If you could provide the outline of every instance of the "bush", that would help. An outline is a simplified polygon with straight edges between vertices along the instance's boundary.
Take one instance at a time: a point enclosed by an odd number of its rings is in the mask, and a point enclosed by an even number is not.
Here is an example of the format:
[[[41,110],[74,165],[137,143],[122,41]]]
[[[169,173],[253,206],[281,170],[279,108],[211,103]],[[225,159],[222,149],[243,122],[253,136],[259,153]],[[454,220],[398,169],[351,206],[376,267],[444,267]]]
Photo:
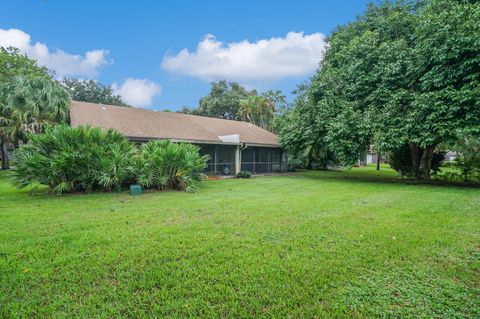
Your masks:
[[[237,174],[237,178],[249,178],[253,175],[248,171],[241,171]]]
[[[457,166],[457,162],[455,161],[444,161],[441,166],[441,167],[448,168],[456,168]]]
[[[69,192],[83,192],[119,190],[129,182],[133,180],[135,175],[134,166],[135,147],[121,134],[113,130],[103,131],[99,129],[86,126],[75,127],[57,126],[46,130],[44,134],[33,135],[29,136],[29,142],[15,151],[14,156],[16,167],[12,174],[15,185],[20,188],[36,183],[48,185],[50,190],[58,194]]]
[[[140,155],[137,161],[137,181],[142,187],[149,188],[155,188],[161,190],[168,189],[183,190],[189,192],[196,192],[198,189],[198,183],[206,177],[202,172],[207,165],[208,155],[199,156],[199,147],[191,144],[178,143],[174,143],[170,141],[152,141],[144,144],[140,148]]]
[[[464,177],[463,176],[460,172],[454,171],[440,171],[439,173],[435,175],[435,177],[436,179],[448,181],[453,182],[460,182],[464,181]]]
[[[30,135],[30,141],[15,151],[14,156],[16,167],[12,174],[15,185],[20,188],[36,183],[48,185],[50,190],[58,194],[73,192],[112,191],[118,191],[135,182],[146,188],[184,190],[188,192],[194,192],[198,190],[198,182],[206,177],[201,173],[206,166],[208,156],[199,156],[199,147],[191,144],[180,144],[167,141],[153,141],[142,145],[138,148],[119,133],[113,130],[103,130],[86,126],[75,127],[57,126],[46,130],[44,134]]]
[[[288,157],[287,167],[287,171],[291,172],[295,172],[299,169],[301,169],[305,168],[305,162],[304,160],[297,157]]]
[[[458,157],[455,160],[456,165],[460,171],[464,181],[480,181],[480,138],[471,136],[469,136],[457,142],[456,148],[458,153]]]

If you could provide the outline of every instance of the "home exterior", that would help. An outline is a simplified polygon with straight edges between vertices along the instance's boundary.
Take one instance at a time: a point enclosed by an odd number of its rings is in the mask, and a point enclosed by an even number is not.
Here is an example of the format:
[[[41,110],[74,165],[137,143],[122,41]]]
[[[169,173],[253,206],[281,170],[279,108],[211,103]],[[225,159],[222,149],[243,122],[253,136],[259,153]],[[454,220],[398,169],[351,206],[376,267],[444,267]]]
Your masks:
[[[70,110],[71,126],[87,125],[107,129],[114,129],[125,135],[128,139],[136,143],[141,143],[151,140],[168,140],[191,143],[200,146],[200,153],[209,155],[208,167],[206,169],[206,174],[233,175],[241,171],[249,171],[256,174],[284,171],[286,167],[287,155],[280,146],[276,135],[253,124],[246,122],[221,119],[169,112],[164,112],[108,105],[72,101]]]

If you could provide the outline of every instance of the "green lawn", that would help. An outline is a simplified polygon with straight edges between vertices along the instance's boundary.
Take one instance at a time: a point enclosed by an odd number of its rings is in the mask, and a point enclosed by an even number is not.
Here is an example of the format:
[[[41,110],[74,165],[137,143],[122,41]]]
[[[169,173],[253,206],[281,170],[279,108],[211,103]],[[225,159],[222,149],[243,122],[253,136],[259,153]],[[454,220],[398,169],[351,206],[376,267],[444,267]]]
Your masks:
[[[298,175],[212,181],[205,182],[197,194],[175,192],[151,193],[133,198],[126,193],[54,196],[40,190],[32,197],[27,190],[18,191],[11,186],[5,173],[0,176],[0,318],[110,318],[217,317],[368,318],[373,317],[480,318],[480,190],[473,188],[400,184],[392,171],[384,168],[379,174],[371,166],[347,172],[305,172]]]

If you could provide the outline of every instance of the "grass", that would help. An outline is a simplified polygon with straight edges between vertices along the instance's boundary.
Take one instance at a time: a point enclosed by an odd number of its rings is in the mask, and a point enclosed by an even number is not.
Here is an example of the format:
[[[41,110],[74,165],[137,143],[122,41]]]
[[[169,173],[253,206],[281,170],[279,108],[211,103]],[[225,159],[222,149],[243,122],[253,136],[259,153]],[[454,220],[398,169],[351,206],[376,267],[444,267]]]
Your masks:
[[[134,198],[125,193],[57,196],[49,195],[42,188],[29,197],[29,190],[16,190],[9,183],[5,173],[0,175],[0,318],[126,318],[203,317],[382,318],[480,318],[480,189],[399,183],[392,171],[385,168],[379,173],[371,167],[355,169],[349,172],[304,172],[297,175],[211,181],[205,182],[197,194],[175,192],[151,193]]]

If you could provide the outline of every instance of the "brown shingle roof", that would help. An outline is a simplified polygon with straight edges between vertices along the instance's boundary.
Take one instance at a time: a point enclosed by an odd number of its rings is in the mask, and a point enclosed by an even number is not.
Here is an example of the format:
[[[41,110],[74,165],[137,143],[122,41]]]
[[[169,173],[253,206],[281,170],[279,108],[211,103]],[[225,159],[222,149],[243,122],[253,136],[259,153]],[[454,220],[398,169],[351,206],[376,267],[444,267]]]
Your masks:
[[[218,143],[222,142],[218,136],[239,134],[241,143],[271,146],[279,146],[278,139],[276,135],[248,122],[235,121],[169,112],[162,112],[133,108],[72,101],[70,110],[71,126],[88,125],[103,128],[112,128],[132,139],[170,139],[193,142]]]

